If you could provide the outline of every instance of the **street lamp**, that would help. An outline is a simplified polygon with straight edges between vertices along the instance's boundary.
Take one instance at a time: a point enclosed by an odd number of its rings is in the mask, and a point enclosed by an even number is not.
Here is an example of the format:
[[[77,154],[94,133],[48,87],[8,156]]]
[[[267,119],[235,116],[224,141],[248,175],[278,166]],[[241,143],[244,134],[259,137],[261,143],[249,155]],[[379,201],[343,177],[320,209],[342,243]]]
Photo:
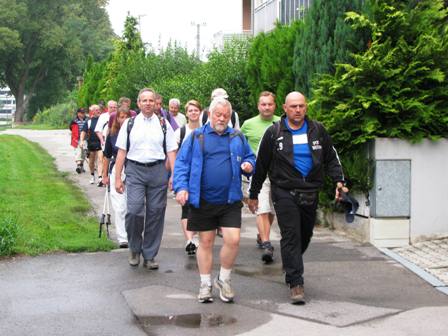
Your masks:
[[[197,31],[196,34],[196,55],[199,60],[200,58],[200,27],[202,26],[206,26],[206,24],[205,22],[201,23],[197,23],[193,21],[191,23],[192,26],[196,26]]]

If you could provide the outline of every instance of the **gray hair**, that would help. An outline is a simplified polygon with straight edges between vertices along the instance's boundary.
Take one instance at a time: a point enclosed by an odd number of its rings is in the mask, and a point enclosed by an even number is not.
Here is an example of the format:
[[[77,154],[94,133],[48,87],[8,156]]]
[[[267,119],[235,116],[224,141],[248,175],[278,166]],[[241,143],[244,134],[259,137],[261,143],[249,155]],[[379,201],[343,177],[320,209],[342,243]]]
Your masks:
[[[140,90],[138,94],[137,101],[140,101],[140,97],[142,93],[146,92],[150,92],[153,93],[155,99],[156,92],[151,88],[144,88]]]
[[[217,106],[221,106],[226,107],[229,109],[230,113],[232,112],[232,106],[230,102],[226,99],[224,97],[220,96],[213,99],[209,107],[210,115],[212,115]]]
[[[171,98],[169,101],[169,105],[175,104],[176,105],[179,107],[180,107],[180,100],[177,98]]]

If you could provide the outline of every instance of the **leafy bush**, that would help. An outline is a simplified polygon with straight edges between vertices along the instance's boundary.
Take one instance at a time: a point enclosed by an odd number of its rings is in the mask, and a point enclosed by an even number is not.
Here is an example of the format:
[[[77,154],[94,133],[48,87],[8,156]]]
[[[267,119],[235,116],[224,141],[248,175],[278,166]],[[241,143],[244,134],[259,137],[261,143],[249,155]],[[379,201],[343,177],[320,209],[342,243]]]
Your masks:
[[[34,116],[33,120],[33,124],[43,124],[51,126],[57,128],[67,128],[71,120],[74,116],[77,108],[76,103],[71,99],[70,101],[58,104],[39,112]]]
[[[17,223],[16,219],[10,216],[0,218],[0,256],[8,256],[14,253],[18,235],[19,227]]]

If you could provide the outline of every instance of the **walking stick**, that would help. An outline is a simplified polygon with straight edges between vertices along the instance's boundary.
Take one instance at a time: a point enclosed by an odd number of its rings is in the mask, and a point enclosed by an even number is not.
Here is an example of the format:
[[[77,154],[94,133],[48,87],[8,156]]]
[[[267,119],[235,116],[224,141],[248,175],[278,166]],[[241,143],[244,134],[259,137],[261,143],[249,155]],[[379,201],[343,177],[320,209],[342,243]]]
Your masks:
[[[110,239],[109,225],[110,226],[111,225],[110,212],[110,185],[108,185],[106,189],[104,198],[103,209],[99,224],[99,238],[101,238],[102,232],[102,227],[105,223],[106,227],[106,234],[108,239]]]

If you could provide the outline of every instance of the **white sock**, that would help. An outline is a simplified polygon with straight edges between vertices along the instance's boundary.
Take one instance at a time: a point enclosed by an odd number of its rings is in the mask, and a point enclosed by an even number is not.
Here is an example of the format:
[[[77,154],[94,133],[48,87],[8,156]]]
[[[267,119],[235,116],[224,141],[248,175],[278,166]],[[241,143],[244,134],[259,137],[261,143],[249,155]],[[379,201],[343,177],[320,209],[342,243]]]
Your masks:
[[[210,286],[212,285],[211,278],[211,274],[200,274],[201,284],[208,284],[206,285]]]
[[[226,269],[221,266],[219,275],[219,279],[222,281],[230,280],[230,276],[232,269]]]

